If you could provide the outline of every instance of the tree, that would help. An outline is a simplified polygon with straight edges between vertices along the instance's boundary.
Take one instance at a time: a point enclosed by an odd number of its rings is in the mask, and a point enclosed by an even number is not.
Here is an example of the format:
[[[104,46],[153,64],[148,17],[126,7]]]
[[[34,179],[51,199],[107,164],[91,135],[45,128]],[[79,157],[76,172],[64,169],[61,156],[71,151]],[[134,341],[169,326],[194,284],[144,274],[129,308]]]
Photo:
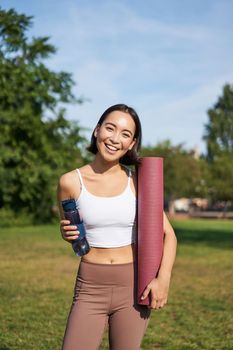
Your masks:
[[[206,158],[209,166],[210,175],[208,183],[210,190],[209,194],[213,202],[218,200],[231,201],[233,200],[233,166],[232,168],[233,160],[233,85],[226,84],[223,88],[223,94],[219,97],[217,102],[212,109],[209,109],[208,114],[209,119],[207,124],[205,126],[205,134],[204,138],[207,144],[207,154]]]
[[[223,95],[219,97],[217,102],[214,107],[208,110],[208,115],[209,119],[207,124],[205,126],[205,131],[204,140],[206,140],[207,146],[207,160],[212,163],[217,157],[222,155],[223,153],[231,155],[233,154],[233,86],[226,84],[223,89]]]
[[[233,161],[233,156],[225,153],[220,156],[213,162],[209,164],[209,170],[210,176],[207,183],[209,187],[209,195],[213,203],[220,201],[225,201],[227,206],[229,205],[229,201],[233,202],[233,165],[232,167]]]
[[[19,14],[13,9],[6,11],[0,8],[0,152],[0,208],[4,207],[11,208],[15,213],[22,210],[33,213],[34,221],[49,221],[52,216],[51,210],[55,202],[55,188],[59,174],[72,168],[83,163],[81,152],[84,139],[81,135],[81,129],[77,122],[70,122],[65,117],[64,104],[80,102],[72,93],[74,83],[70,74],[65,72],[55,72],[48,69],[42,62],[56,52],[54,46],[50,44],[48,37],[42,37],[29,39],[26,35],[28,30],[32,24],[32,18],[23,14]]]
[[[164,177],[165,197],[165,201],[169,203],[169,211],[173,212],[174,201],[176,198],[185,197],[191,197],[202,196],[206,194],[206,190],[205,177],[207,170],[203,159],[196,159],[193,155],[192,151],[188,151],[184,149],[182,144],[173,146],[169,140],[164,141],[153,147],[144,147],[141,152],[142,156],[160,156],[164,158]]]

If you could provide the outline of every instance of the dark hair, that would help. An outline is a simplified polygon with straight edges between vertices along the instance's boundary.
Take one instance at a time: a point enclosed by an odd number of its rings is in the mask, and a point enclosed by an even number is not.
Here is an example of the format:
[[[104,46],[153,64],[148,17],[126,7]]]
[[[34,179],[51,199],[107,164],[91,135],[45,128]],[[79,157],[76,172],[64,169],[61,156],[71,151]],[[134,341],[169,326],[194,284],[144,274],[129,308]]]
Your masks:
[[[139,117],[134,109],[124,104],[117,104],[110,107],[106,110],[104,112],[100,118],[97,124],[97,126],[101,126],[109,114],[114,111],[119,111],[124,112],[130,114],[130,115],[134,121],[136,128],[134,138],[136,138],[136,142],[132,149],[127,151],[127,153],[121,158],[120,159],[120,163],[127,165],[136,165],[139,163],[139,159],[138,150],[139,152],[141,146],[142,132],[141,125]],[[91,138],[91,142],[89,146],[88,145],[87,150],[94,154],[96,154],[98,151],[96,144],[96,138],[93,131]]]

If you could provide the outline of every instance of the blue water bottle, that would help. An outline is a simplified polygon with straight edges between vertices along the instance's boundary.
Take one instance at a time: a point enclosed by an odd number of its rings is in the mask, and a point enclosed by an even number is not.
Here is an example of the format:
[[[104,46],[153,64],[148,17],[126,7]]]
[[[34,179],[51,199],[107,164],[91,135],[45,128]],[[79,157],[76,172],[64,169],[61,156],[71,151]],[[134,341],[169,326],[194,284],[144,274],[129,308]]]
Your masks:
[[[85,255],[86,254],[90,251],[90,247],[88,242],[86,238],[86,233],[84,225],[79,212],[76,205],[76,201],[74,199],[70,199],[68,200],[64,200],[62,201],[62,205],[64,213],[65,218],[70,221],[70,225],[76,225],[79,232],[80,233],[77,239],[72,242],[72,246],[74,251],[76,255],[81,256]]]

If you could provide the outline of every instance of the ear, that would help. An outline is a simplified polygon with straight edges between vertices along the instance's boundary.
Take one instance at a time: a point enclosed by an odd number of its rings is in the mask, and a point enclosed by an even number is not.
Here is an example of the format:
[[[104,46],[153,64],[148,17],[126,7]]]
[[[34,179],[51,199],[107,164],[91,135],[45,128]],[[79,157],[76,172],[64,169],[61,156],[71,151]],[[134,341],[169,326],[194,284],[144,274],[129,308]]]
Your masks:
[[[94,131],[94,136],[97,137],[97,134],[99,130],[100,127],[101,126],[97,125]]]
[[[135,138],[134,138],[128,149],[128,150],[132,150],[132,149],[136,143],[137,139]]]

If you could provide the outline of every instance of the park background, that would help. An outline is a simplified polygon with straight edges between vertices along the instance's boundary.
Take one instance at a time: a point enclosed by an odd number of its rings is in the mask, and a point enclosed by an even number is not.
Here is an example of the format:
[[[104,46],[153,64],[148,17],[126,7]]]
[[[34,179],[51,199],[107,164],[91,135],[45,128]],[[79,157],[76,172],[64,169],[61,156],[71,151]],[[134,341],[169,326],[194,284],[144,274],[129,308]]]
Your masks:
[[[60,239],[56,199],[56,185],[60,175],[89,161],[92,157],[85,150],[91,131],[103,110],[112,104],[122,102],[133,106],[141,117],[143,128],[142,156],[164,156],[165,192],[165,208],[169,214],[178,237],[179,246],[168,306],[163,310],[154,313],[146,336],[142,345],[142,349],[229,349],[233,348],[232,329],[232,263],[233,229],[232,215],[233,187],[233,112],[232,61],[233,55],[231,14],[233,9],[232,1],[207,1],[203,2],[175,1],[148,1],[144,3],[124,1],[43,1],[34,5],[29,1],[1,1],[0,20],[0,244],[1,251],[0,308],[0,350],[29,349],[59,349],[72,296],[73,283],[78,262],[69,245]],[[106,335],[101,348],[107,349]],[[215,217],[211,221],[205,217]]]

